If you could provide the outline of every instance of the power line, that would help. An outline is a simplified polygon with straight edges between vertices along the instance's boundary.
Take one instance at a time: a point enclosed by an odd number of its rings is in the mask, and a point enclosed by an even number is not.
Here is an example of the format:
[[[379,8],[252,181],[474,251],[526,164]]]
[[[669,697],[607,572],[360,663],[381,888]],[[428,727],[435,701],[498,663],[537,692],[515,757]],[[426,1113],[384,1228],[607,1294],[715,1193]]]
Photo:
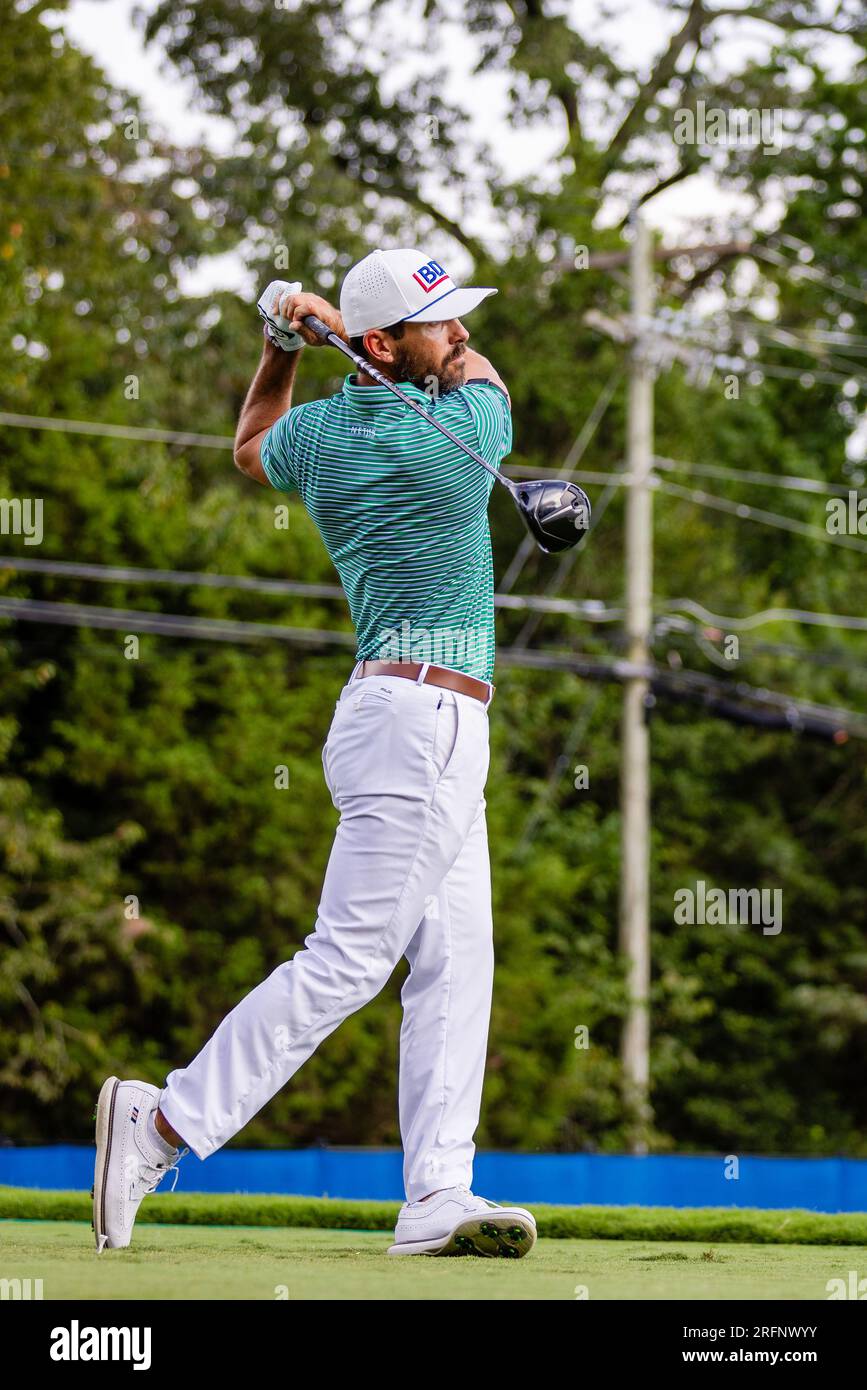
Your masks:
[[[831,344],[817,343],[792,332],[779,325],[764,324],[756,319],[735,317],[735,325],[741,330],[740,335],[742,341],[750,334],[769,345],[805,355],[836,368],[844,373],[864,368],[864,363],[830,350]],[[866,349],[853,347],[848,349],[856,355]]]
[[[760,318],[736,310],[717,313],[695,321],[717,323],[728,328],[733,324],[744,330],[753,332],[758,336],[781,335],[787,341],[780,344],[801,347],[812,355],[820,355],[816,350],[828,347],[845,347],[856,353],[867,352],[867,338],[841,330],[822,330],[810,324],[805,329],[807,337],[780,323]]]
[[[193,571],[105,565],[0,555],[0,569],[103,582],[158,584],[225,589],[318,599],[345,600],[345,593],[339,584],[323,584]],[[820,613],[796,609],[769,609],[742,618],[712,613],[690,597],[655,604],[661,618],[670,618],[680,610],[690,612],[705,626],[732,631],[746,631],[771,623],[790,622],[867,632],[867,617]],[[620,622],[623,616],[623,608],[597,600],[578,600],[530,595],[496,593],[494,597],[495,606],[506,610],[556,613],[594,623]],[[791,655],[814,660],[820,655],[812,648],[788,648]]]
[[[217,619],[199,618],[137,610],[124,610],[106,607],[25,599],[7,598],[0,600],[0,617],[32,622],[113,630],[133,634],[143,633],[231,642],[253,642],[267,639],[310,645],[335,644],[355,648],[357,644],[354,633],[333,630],[300,628],[279,625]]]
[[[103,582],[147,583],[246,590],[254,592],[302,596],[310,598],[326,598],[345,599],[345,594],[341,586],[333,584],[315,584],[204,572],[107,565],[2,555],[0,559],[0,569]]]
[[[182,615],[79,604],[4,597],[0,602],[0,618],[77,627],[90,627],[134,633],[139,632],[222,641],[239,641],[280,640],[288,643],[357,645],[354,634],[331,629],[313,629],[243,621],[190,617]],[[612,679],[620,679],[631,670],[627,662],[609,662],[581,654],[531,651],[514,651],[506,647],[497,654],[501,662],[542,669],[557,669],[591,676],[610,675]]]
[[[671,613],[679,610],[691,613],[707,625],[734,631],[746,631],[774,623],[789,622],[828,627],[844,630],[867,631],[867,617],[823,613],[792,608],[770,608],[745,617],[725,616],[713,613],[692,598],[684,597],[661,601],[663,613]]]
[[[792,706],[784,711],[771,711],[761,706],[750,707],[716,694],[709,693],[701,699],[704,712],[737,724],[753,726],[769,731],[785,731],[819,738],[839,746],[847,742],[850,736],[861,737],[867,736],[841,723],[835,725],[821,718],[801,713]],[[668,694],[671,699],[677,700],[694,699],[690,694],[672,689]]]
[[[677,342],[684,348],[692,348],[698,355],[704,354],[709,365],[727,370],[735,374],[759,373],[772,378],[802,381],[806,378],[826,384],[840,385],[852,380],[867,386],[867,375],[862,375],[854,371],[841,372],[827,371],[812,367],[788,367],[743,355],[734,356],[720,351],[714,343],[694,337],[690,338],[678,337]]]
[[[173,443],[220,449],[232,449],[234,444],[233,438],[229,437],[159,429],[52,417],[36,416],[0,411],[0,423],[12,427],[41,429],[61,432],[155,442]]]
[[[218,436],[145,427],[124,426],[106,422],[82,421],[56,417],[44,417],[0,412],[0,423],[14,427],[53,430],[61,432],[224,449],[233,449],[234,439],[229,436]],[[805,477],[776,475],[719,466],[682,461],[656,456],[654,462],[658,466],[764,485],[818,492],[841,493],[854,489],[845,483],[833,484]],[[575,448],[574,444],[562,468],[531,467],[527,465],[505,465],[501,471],[508,477],[563,477],[565,467],[569,478],[583,482],[629,486],[633,480],[628,473],[596,470],[581,470],[570,466],[568,462]]]
[[[194,571],[155,569],[140,567],[117,566],[0,555],[0,569],[103,582],[147,583],[229,589],[312,598],[346,600],[342,586],[335,584],[321,584]],[[611,607],[598,600],[575,600],[531,595],[498,593],[494,595],[494,607],[517,611],[530,610],[561,614],[593,622],[619,621],[623,615],[621,607]]]
[[[781,245],[796,253],[800,259],[801,250],[809,253],[809,260],[814,256],[814,248],[808,243],[790,233],[777,231],[768,238],[768,244],[773,248],[777,248]],[[833,260],[853,271],[858,275],[863,272],[863,266],[854,262],[839,252],[836,245],[833,254]],[[825,265],[824,269],[826,274],[830,275],[834,273]]]
[[[829,350],[829,346],[801,336],[779,325],[757,319],[753,316],[729,314],[724,311],[709,315],[699,315],[682,310],[674,313],[661,313],[654,323],[664,335],[687,341],[689,334],[706,336],[692,339],[706,344],[710,341],[718,352],[740,345],[750,336],[768,345],[803,354],[833,367],[846,376],[856,375],[865,364],[839,355]],[[863,350],[856,346],[852,349],[856,352]],[[714,338],[708,338],[708,334],[716,334]]]
[[[845,330],[824,330],[811,326],[809,330],[811,337],[823,343],[834,345],[857,347],[858,349],[867,351],[867,337],[852,334]]]
[[[747,655],[756,654],[760,656],[778,656],[795,660],[802,663],[806,660],[811,664],[822,665],[856,673],[867,680],[867,662],[847,659],[846,649],[837,646],[829,648],[806,648],[802,645],[755,642],[749,642],[746,646]]]
[[[831,370],[811,365],[798,367],[769,362],[749,355],[745,350],[742,343],[731,345],[742,349],[735,355],[727,353],[717,344],[698,337],[682,339],[686,346],[694,348],[700,353],[709,351],[715,365],[733,372],[760,372],[773,378],[803,382],[805,378],[828,384],[845,384],[851,380],[863,385],[867,384],[867,375],[857,369],[865,364],[845,362],[842,358],[824,359]],[[774,345],[766,342],[762,345],[766,348]]]
[[[707,626],[678,614],[663,614],[654,622],[654,644],[666,640],[670,634],[683,634],[695,642],[713,663],[730,672],[747,656],[777,656],[853,672],[867,679],[867,662],[852,659],[852,654],[844,647],[819,648],[788,644],[753,642],[744,643],[739,640],[737,657],[733,659],[719,652],[712,639],[727,636],[724,628]]]
[[[797,475],[781,475],[720,465],[681,461],[658,455],[654,457],[654,465],[664,469],[694,473],[698,475],[730,480],[760,486],[833,495],[839,495],[858,490],[853,484],[844,482],[833,483]]]
[[[683,333],[678,318],[658,316],[649,320],[645,327],[655,330],[656,338],[650,348],[661,367],[669,368],[676,359],[684,362],[693,371],[703,367],[710,370],[721,369],[737,374],[762,374],[767,377],[798,381],[804,384],[824,383],[839,386],[854,381],[867,386],[867,378],[856,369],[858,365],[838,360],[844,370],[829,371],[814,367],[788,367],[744,355],[734,356],[722,352],[719,341],[699,336],[700,328],[691,328],[692,337]],[[634,334],[623,320],[611,318],[592,308],[584,314],[584,322],[622,344],[634,341]],[[691,314],[686,322],[693,325],[696,321]]]
[[[125,426],[106,422],[84,421],[55,417],[46,417],[0,412],[0,423],[13,427],[41,429],[106,437],[197,446],[228,450],[234,447],[234,437],[210,435],[145,427]],[[731,469],[725,476],[764,483],[770,486],[795,487],[803,484],[803,490],[847,491],[846,484],[819,484],[816,480],[792,477],[784,478],[770,474],[749,474],[747,470]],[[602,484],[614,483],[617,487],[630,485],[632,480],[628,473],[586,470],[569,467],[568,476],[574,480]],[[564,477],[563,468],[535,468],[519,465],[506,465],[501,471],[506,475],[520,478],[528,475]],[[660,466],[705,473],[709,476],[724,476],[718,469],[711,465],[684,463],[658,456],[653,461]],[[575,449],[573,444],[568,460]]]
[[[659,314],[650,323],[661,341],[658,345],[659,358],[673,357],[689,363],[689,350],[712,367],[719,367],[734,372],[761,372],[774,378],[801,380],[805,377],[831,384],[843,384],[853,380],[863,384],[867,383],[867,376],[860,370],[864,365],[826,352],[820,354],[813,348],[781,343],[779,334],[786,332],[751,319],[749,331],[761,340],[764,335],[764,346],[786,347],[801,352],[838,369],[830,371],[812,366],[788,367],[751,356],[745,350],[742,337],[739,343],[728,319],[721,324],[719,315],[700,318],[682,311],[681,313]],[[612,326],[604,323],[601,315],[590,310],[585,317],[590,324],[610,332]],[[738,356],[725,350],[739,347]],[[666,349],[664,343],[670,339],[674,346]],[[775,333],[772,343],[768,341],[767,333]]]
[[[689,670],[684,670],[670,677],[670,688],[674,690],[682,688],[695,694],[720,695],[728,699],[735,698],[772,706],[778,709],[791,712],[793,719],[799,716],[824,719],[839,723],[841,727],[846,727],[846,721],[850,718],[854,720],[860,735],[867,736],[867,720],[859,713],[792,697],[784,693],[749,685],[741,681],[729,682]],[[661,678],[658,668],[653,679],[658,682]],[[668,678],[668,673],[663,673],[663,686]]]
[[[821,267],[800,261],[794,262],[768,245],[763,246],[756,244],[753,249],[757,256],[786,270],[791,278],[811,280],[833,290],[837,293],[863,304],[867,303],[867,292],[863,287],[851,285],[840,276],[831,273]]]
[[[230,436],[217,436],[147,427],[125,426],[108,422],[84,421],[59,417],[34,416],[0,411],[0,423],[11,427],[36,429],[122,439],[196,446],[228,450],[234,448],[234,438]],[[532,468],[520,465],[507,465],[500,470],[506,475],[516,477],[563,476],[563,468]],[[570,476],[577,480],[603,483],[611,476],[608,472],[571,471]]]
[[[505,648],[497,653],[500,666],[562,671],[594,679],[622,681],[639,677],[649,680],[656,691],[698,701],[709,708],[715,699],[725,698],[734,710],[749,717],[749,702],[785,711],[784,727],[819,733],[808,723],[821,724],[823,737],[840,733],[867,738],[867,721],[854,711],[819,705],[765,689],[757,689],[739,681],[735,685],[692,671],[670,672],[652,663],[638,665],[621,659],[604,660],[582,653]],[[357,644],[354,634],[331,629],[309,629],[266,624],[187,617],[180,615],[21,599],[0,599],[0,619],[120,631],[134,636],[140,633],[207,640],[250,643],[268,639],[309,646],[334,645],[355,649]]]
[[[863,486],[848,481],[832,482],[812,478],[805,475],[782,475],[728,466],[699,463],[656,455],[653,466],[671,471],[692,473],[752,485],[832,495],[842,495],[863,490]],[[634,479],[629,472],[573,470],[569,476],[578,481],[599,484],[612,484],[616,487],[630,487]],[[563,476],[558,469],[514,465],[503,468],[503,472],[515,478],[546,476],[555,477]]]
[[[666,493],[675,496],[761,524],[789,531],[814,539],[867,553],[867,542],[845,534],[831,534],[823,528],[775,513],[756,508],[741,502],[734,502],[702,490],[686,488],[665,479],[656,479],[656,487]]]

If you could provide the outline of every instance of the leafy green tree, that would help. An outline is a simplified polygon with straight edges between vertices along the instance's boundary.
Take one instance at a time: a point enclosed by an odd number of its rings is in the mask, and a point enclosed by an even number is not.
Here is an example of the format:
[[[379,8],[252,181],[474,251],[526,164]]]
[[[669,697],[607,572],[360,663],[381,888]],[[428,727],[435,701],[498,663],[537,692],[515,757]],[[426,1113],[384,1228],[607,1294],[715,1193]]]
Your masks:
[[[334,295],[345,268],[372,243],[422,242],[472,258],[477,279],[501,286],[471,324],[509,383],[517,422],[513,466],[529,472],[564,458],[606,383],[626,366],[623,349],[587,323],[591,308],[616,317],[627,305],[620,277],[562,268],[564,245],[619,249],[627,196],[653,197],[702,168],[761,203],[780,200],[778,238],[760,237],[745,281],[742,258],[717,254],[665,267],[659,286],[662,309],[695,309],[695,338],[710,336],[721,295],[735,315],[753,319],[770,297],[780,325],[816,347],[829,329],[865,336],[864,303],[850,293],[864,259],[863,70],[844,80],[825,71],[816,36],[836,27],[863,48],[864,20],[856,6],[750,4],[774,41],[722,79],[725,26],[749,22],[692,0],[647,75],[540,5],[426,5],[425,43],[448,20],[479,46],[480,71],[507,74],[515,123],[542,118],[563,134],[560,156],[545,178],[509,179],[433,74],[384,94],[389,57],[415,43],[380,4],[354,11],[320,0],[287,10],[235,0],[161,4],[146,22],[148,35],[238,133],[230,155],[173,147],[138,104],[47,25],[58,6],[0,4],[3,130],[0,158],[0,399],[19,412],[229,436],[260,347],[255,314],[235,295],[188,296],[181,273],[216,251],[244,255],[257,282],[287,274]],[[159,1080],[191,1057],[228,1009],[309,934],[336,818],[322,780],[319,753],[350,649],[210,643],[137,634],[3,622],[0,1057],[7,1137],[88,1140],[90,1101],[108,1070]],[[659,698],[653,712],[653,1147],[865,1153],[864,750],[742,728]],[[497,983],[480,1143],[507,1147],[617,1150],[629,1135],[617,1057],[625,987],[617,951],[619,691],[562,674],[502,667],[492,714],[492,766],[487,795],[496,913]],[[282,529],[273,497],[236,477],[228,450],[11,428],[0,437],[0,495],[45,499],[44,559],[334,581],[315,528],[295,502]],[[655,587],[661,605],[689,595],[723,616],[774,607],[861,614],[867,597],[861,556],[821,540],[754,524],[661,492],[656,502]],[[835,480],[859,404],[846,383],[744,371],[733,400],[717,374],[702,386],[677,364],[657,381],[657,450],[662,456]],[[346,1022],[238,1140],[243,1144],[396,1143],[395,1067],[402,969],[376,1002]],[[0,569],[4,595],[350,631],[344,607],[329,600],[127,580],[105,583]],[[791,621],[743,635],[739,676],[818,701],[863,705],[862,637]],[[591,487],[600,522],[589,547],[559,563],[530,555],[511,587],[622,603],[621,495]],[[676,145],[673,113],[737,103],[784,106],[791,135],[779,154]],[[700,878],[722,887],[784,887],[783,931],[678,926],[673,917],[674,892]],[[618,654],[618,629],[501,609],[500,643]],[[713,626],[658,622],[657,659],[715,671],[721,657]],[[823,499],[721,480],[707,490],[823,527]],[[620,467],[626,434],[622,378],[584,459],[594,470]],[[499,494],[491,510],[498,583],[513,565],[520,526]],[[336,390],[342,367],[327,353],[304,354],[301,396]],[[768,369],[816,364],[763,335],[759,356]],[[489,218],[505,232],[496,256],[470,231]],[[804,246],[820,276],[793,274]],[[5,538],[9,553],[32,559],[18,536]]]

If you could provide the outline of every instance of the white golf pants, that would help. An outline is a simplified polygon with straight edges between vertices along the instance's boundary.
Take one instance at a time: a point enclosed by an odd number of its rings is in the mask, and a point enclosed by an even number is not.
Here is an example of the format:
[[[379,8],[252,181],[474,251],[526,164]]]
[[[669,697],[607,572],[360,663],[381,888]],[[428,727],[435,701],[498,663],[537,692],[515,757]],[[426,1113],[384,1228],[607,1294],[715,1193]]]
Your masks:
[[[438,1189],[471,1181],[489,1027],[493,972],[492,916],[484,791],[489,761],[487,707],[473,697],[401,677],[352,677],[339,697],[322,756],[326,781],[340,818],[326,873],[315,928],[301,949],[248,994],[226,1018],[188,1067],[169,1073],[160,1103],[164,1117],[201,1159],[231,1139],[290,1078],[340,1022],[379,993],[404,954],[411,968],[402,991],[403,1020],[400,1037],[399,1110],[407,1200],[415,1201]]]

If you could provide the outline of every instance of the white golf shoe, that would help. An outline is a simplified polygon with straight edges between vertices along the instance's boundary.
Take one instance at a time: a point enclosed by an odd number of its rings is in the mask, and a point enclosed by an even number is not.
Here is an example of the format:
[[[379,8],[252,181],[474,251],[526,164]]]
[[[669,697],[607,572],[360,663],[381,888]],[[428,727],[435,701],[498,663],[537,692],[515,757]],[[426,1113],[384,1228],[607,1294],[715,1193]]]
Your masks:
[[[503,1207],[473,1194],[465,1184],[440,1191],[421,1201],[403,1204],[395,1230],[395,1243],[388,1250],[388,1255],[407,1255],[418,1254],[452,1256],[466,1255],[519,1258],[529,1253],[537,1239],[535,1220],[529,1211],[519,1207]]]
[[[138,1208],[144,1196],[154,1191],[167,1172],[174,1170],[177,1182],[177,1162],[187,1153],[153,1141],[148,1129],[149,1118],[157,1107],[161,1092],[159,1088],[140,1081],[123,1081],[111,1076],[101,1088],[96,1111],[96,1158],[93,1190],[93,1225],[97,1251],[129,1246]]]

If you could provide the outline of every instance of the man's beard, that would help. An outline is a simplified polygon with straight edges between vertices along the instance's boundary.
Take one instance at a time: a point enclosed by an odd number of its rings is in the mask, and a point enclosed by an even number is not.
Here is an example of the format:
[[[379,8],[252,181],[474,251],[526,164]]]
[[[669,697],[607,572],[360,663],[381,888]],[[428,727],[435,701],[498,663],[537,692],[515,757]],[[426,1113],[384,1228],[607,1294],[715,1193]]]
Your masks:
[[[407,345],[398,343],[395,366],[396,380],[409,382],[435,399],[464,385],[464,372],[459,368],[464,354],[464,348],[452,354],[442,366],[436,370],[429,363],[422,360],[422,354]]]

